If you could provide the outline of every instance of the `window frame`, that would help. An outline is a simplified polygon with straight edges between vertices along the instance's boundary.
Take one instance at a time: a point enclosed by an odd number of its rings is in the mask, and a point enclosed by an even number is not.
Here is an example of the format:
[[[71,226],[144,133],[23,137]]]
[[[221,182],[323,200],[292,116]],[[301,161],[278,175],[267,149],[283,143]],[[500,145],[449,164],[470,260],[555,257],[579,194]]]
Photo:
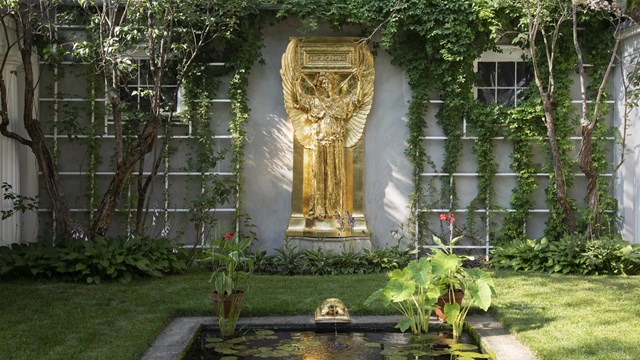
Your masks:
[[[474,61],[474,71],[478,74],[478,62],[492,62],[497,64],[501,62],[522,63],[526,63],[527,52],[519,47],[512,45],[502,45],[498,47],[502,52],[494,51],[488,51],[483,53],[479,58]],[[527,88],[525,87],[519,87],[515,82],[515,86],[505,87],[498,86],[492,87],[485,87],[474,85],[473,88],[473,94],[475,99],[479,101],[478,96],[479,89],[495,89],[496,91],[500,89],[511,89],[516,90]],[[513,108],[518,107],[518,96],[515,96]],[[497,102],[497,94],[492,103],[507,107],[511,106],[503,105]],[[515,72],[514,76],[514,80],[517,81],[517,65],[514,69]],[[530,76],[534,76],[532,72]]]

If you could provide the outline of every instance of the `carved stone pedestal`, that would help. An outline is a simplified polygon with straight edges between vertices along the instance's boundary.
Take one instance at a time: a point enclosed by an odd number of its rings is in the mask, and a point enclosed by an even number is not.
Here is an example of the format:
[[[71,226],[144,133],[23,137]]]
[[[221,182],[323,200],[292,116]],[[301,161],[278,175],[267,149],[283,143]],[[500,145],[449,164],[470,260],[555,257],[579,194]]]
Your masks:
[[[360,252],[364,249],[371,249],[371,241],[369,236],[352,236],[354,237],[330,238],[300,237],[288,237],[290,246],[295,246],[300,250],[321,248],[324,250],[332,250],[338,254],[348,252]]]

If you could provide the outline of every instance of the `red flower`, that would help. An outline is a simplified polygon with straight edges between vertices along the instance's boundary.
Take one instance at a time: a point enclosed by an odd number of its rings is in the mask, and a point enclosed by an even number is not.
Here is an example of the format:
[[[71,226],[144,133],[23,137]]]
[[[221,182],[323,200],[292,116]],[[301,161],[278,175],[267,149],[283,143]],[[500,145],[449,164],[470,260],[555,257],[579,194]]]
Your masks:
[[[452,213],[449,214],[441,213],[439,215],[439,220],[442,221],[447,221],[451,224],[453,225],[455,222],[455,215]]]
[[[226,233],[228,234],[223,234],[222,239],[224,241],[229,241],[234,237],[234,233]]]

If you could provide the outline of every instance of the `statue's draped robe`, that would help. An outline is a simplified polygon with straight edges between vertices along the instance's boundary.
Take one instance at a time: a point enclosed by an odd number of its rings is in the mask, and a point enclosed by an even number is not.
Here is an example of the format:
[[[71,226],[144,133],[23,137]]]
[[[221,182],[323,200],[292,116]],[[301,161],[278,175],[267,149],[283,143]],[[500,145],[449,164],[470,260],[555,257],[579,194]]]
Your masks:
[[[313,155],[311,172],[312,176],[311,186],[314,191],[311,194],[307,216],[311,218],[328,218],[346,214],[346,190],[345,135],[345,123],[349,118],[355,105],[347,99],[338,97],[332,87],[336,84],[329,84],[330,90],[321,92],[323,96],[301,96],[300,108],[308,114],[307,119],[312,125],[313,143],[312,147]]]

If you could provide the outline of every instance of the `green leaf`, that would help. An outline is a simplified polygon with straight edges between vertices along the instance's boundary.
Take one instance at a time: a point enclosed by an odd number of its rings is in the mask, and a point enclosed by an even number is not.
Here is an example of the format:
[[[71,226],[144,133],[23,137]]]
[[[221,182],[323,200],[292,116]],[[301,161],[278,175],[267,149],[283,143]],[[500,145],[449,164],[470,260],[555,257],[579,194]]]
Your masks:
[[[413,323],[412,319],[406,317],[401,320],[400,320],[396,326],[401,332],[405,332],[406,330],[410,328]]]
[[[477,350],[478,348],[476,345],[463,343],[458,343],[456,344],[452,344],[448,347],[452,350],[465,351],[473,350]]]
[[[459,360],[466,359],[472,360],[477,359],[487,359],[491,358],[491,356],[487,354],[478,353],[476,352],[456,351],[452,351],[451,354],[454,355],[458,355],[457,359]]]
[[[492,299],[492,292],[490,286],[484,281],[480,280],[476,282],[471,284],[467,288],[467,293],[472,299],[473,303],[485,311],[490,307]]]
[[[408,299],[412,296],[415,291],[415,282],[411,281],[404,280],[398,279],[391,279],[387,284],[384,289],[383,293],[385,297],[389,298],[392,302],[399,302],[404,301]]]
[[[443,248],[447,248],[446,247],[440,238],[434,235],[432,237],[435,244]]]
[[[433,279],[432,266],[428,258],[424,257],[415,262],[415,260],[410,262],[407,267],[411,275],[417,286],[422,287],[428,287],[431,283]]]
[[[440,276],[448,273],[455,272],[462,265],[462,261],[457,255],[453,254],[437,253],[432,259],[431,261],[433,272],[436,276]]]
[[[446,303],[444,307],[443,312],[446,318],[446,322],[450,324],[454,324],[457,320],[457,318],[460,312],[460,305],[454,302],[452,303]]]
[[[212,343],[219,343],[224,342],[224,339],[219,337],[208,337],[206,340],[207,342]]]
[[[373,302],[380,299],[383,293],[384,289],[380,288],[382,289],[379,289],[370,295],[369,295],[367,299],[365,300],[364,305],[368,306]]]

